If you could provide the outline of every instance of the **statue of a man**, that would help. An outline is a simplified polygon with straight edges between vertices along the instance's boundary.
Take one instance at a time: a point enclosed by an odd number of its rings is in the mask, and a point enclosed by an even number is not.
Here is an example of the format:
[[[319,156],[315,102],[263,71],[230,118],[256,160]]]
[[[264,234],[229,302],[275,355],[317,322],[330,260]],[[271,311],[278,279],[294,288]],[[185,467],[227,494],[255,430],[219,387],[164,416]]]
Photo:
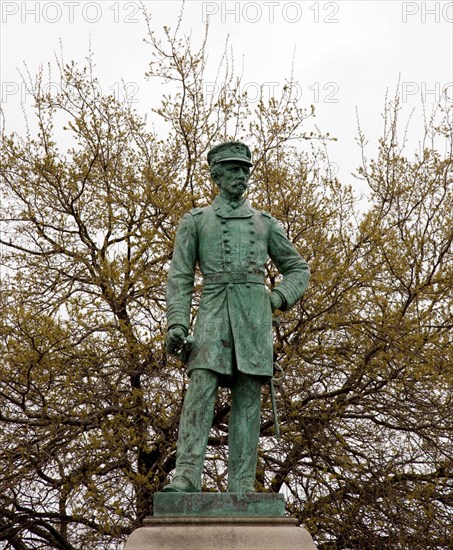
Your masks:
[[[228,491],[237,493],[254,492],[260,424],[261,385],[273,376],[272,312],[276,310],[286,311],[298,301],[306,289],[309,277],[309,267],[287,238],[281,226],[269,213],[254,209],[243,196],[247,188],[252,164],[250,148],[241,142],[231,141],[213,147],[208,154],[211,176],[218,186],[219,194],[210,206],[194,209],[184,215],[177,232],[167,289],[167,352],[175,354],[181,347],[188,333],[195,269],[197,263],[203,276],[203,288],[194,330],[194,341],[187,364],[190,380],[183,406],[178,435],[176,469],[173,481],[162,490],[170,492],[197,492],[201,490],[201,477],[218,386],[231,387],[231,408],[228,437],[229,454],[228,465]],[[269,256],[283,277],[282,282],[270,293],[264,285],[265,264]]]

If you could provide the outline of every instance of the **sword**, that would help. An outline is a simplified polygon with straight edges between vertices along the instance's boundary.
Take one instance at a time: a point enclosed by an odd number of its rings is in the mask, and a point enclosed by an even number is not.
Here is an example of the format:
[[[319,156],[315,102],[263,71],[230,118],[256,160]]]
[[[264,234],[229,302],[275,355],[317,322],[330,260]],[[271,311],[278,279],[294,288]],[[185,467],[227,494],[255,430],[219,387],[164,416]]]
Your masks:
[[[278,414],[275,395],[275,394],[274,380],[272,376],[269,381],[270,393],[271,400],[272,406],[272,411],[274,427],[275,435],[276,439],[280,441],[281,437],[278,419]]]
[[[274,425],[275,436],[277,440],[281,440],[281,436],[278,419],[278,414],[276,401],[275,392],[274,378],[272,376],[269,381],[270,393],[272,408],[273,421]],[[280,319],[278,316],[274,316],[272,320],[272,327],[279,327],[280,323]],[[279,364],[274,360],[274,373],[278,370],[283,374],[283,370]]]

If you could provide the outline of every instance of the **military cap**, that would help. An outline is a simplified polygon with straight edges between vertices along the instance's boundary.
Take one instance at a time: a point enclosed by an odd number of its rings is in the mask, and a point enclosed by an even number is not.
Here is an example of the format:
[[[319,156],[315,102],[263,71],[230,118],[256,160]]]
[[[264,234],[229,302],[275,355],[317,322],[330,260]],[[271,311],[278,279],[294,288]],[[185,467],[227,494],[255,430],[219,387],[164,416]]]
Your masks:
[[[254,166],[251,160],[251,152],[248,146],[241,142],[237,141],[229,141],[215,146],[208,152],[207,159],[210,167],[211,167],[220,162],[233,161],[237,161],[242,162],[250,166]]]

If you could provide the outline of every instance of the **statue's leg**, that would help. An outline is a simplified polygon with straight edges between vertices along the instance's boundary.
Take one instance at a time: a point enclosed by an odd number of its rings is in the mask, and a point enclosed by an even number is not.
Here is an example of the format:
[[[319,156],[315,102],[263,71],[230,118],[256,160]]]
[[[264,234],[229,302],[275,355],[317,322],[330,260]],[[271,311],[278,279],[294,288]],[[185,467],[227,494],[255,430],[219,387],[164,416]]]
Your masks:
[[[212,425],[214,407],[218,385],[218,377],[216,373],[210,370],[196,369],[191,374],[188,389],[185,397],[180,421],[177,445],[176,469],[174,479],[183,478],[189,481],[192,486],[192,490],[201,491],[201,477],[209,433]]]
[[[229,448],[228,471],[228,491],[241,493],[254,491],[256,472],[260,422],[261,380],[256,377],[237,372],[232,387],[232,409],[230,415],[228,441]]]

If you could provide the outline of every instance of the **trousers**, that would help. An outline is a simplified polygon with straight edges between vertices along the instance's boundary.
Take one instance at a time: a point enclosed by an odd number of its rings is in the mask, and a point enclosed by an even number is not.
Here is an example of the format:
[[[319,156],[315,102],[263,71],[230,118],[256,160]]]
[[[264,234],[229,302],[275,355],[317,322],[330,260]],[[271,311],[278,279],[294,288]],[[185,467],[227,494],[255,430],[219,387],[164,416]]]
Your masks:
[[[259,378],[242,373],[236,370],[231,381],[231,409],[228,430],[228,492],[242,493],[254,491],[256,472],[260,424],[261,390],[262,382]],[[216,372],[206,369],[195,369],[191,374],[188,388],[183,405],[178,435],[175,478],[181,476],[189,480],[197,491],[201,491],[201,478],[209,434],[212,425],[215,402],[219,385],[219,376]]]

